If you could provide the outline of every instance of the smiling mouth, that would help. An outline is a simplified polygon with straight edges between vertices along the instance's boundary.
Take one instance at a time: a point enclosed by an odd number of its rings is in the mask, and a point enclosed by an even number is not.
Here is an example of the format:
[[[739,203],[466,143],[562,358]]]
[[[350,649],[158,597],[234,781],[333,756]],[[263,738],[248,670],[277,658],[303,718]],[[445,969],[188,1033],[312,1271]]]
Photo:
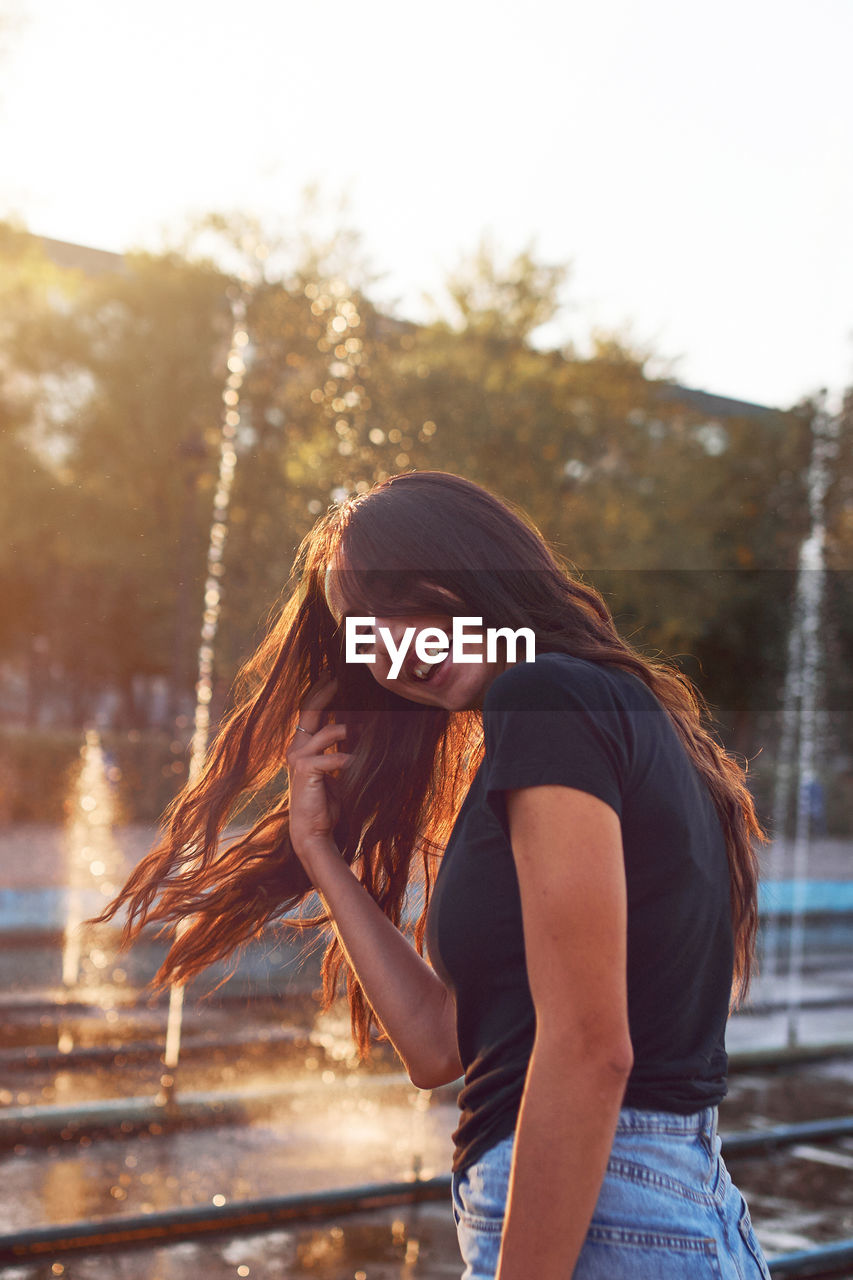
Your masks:
[[[413,679],[419,683],[428,683],[434,675],[445,663],[449,655],[445,655],[438,662],[432,663],[419,662],[413,666],[410,673]]]

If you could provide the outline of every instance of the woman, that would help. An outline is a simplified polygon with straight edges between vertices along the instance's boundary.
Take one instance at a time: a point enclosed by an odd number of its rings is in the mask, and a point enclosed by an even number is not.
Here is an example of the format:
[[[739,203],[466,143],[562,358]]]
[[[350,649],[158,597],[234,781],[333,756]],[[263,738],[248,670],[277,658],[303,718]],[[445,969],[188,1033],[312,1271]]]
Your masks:
[[[746,993],[755,938],[757,865],[752,841],[763,838],[741,770],[704,726],[698,697],[683,675],[639,655],[619,637],[601,596],[572,576],[518,511],[470,482],[443,473],[399,475],[327,514],[307,536],[296,561],[294,590],[277,623],[245,671],[241,695],[212,748],[204,775],[177,799],[162,843],[138,868],[108,913],[128,905],[128,939],[148,920],[174,922],[177,936],[158,978],[183,982],[317,889],[330,924],[334,932],[323,963],[326,1000],[345,971],[356,1040],[366,1053],[374,1018],[391,1040],[416,1085],[426,1090],[464,1077],[453,1167],[453,1207],[468,1280],[595,1280],[769,1276],[743,1203],[719,1157],[715,1110],[725,1091],[724,1031],[730,1000]],[[249,833],[220,850],[219,834],[245,801],[280,776],[286,763],[287,786]],[[463,618],[482,621],[483,640],[443,659],[435,639]],[[524,628],[536,638],[533,662],[506,637]],[[421,907],[412,946],[400,924],[417,898]],[[487,648],[484,634],[503,627],[504,639]],[[426,932],[431,965],[420,954]]]

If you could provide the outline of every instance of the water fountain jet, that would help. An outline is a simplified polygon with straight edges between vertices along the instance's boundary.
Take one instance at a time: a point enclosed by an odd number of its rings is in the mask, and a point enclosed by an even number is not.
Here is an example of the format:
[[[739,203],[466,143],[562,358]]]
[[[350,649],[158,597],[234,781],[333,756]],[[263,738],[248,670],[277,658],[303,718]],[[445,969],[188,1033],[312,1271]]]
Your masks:
[[[809,530],[799,552],[792,623],[789,636],[782,713],[782,723],[773,802],[773,838],[768,880],[781,881],[789,855],[793,892],[787,972],[787,1044],[790,1049],[798,1044],[798,1013],[802,1000],[802,972],[804,956],[806,898],[811,831],[809,789],[817,780],[821,650],[820,629],[825,591],[826,498],[838,449],[840,420],[829,412],[823,395],[815,410],[811,431],[811,452],[807,478]],[[779,967],[780,940],[778,918],[773,912],[765,929],[762,967],[766,978],[774,977]],[[787,836],[791,793],[795,785],[793,842]]]
[[[211,725],[210,708],[213,694],[214,648],[221,612],[224,566],[223,556],[227,537],[229,512],[237,459],[235,444],[240,421],[240,391],[247,368],[246,353],[250,338],[245,328],[249,291],[248,283],[245,279],[242,284],[231,288],[228,294],[232,318],[231,342],[227,359],[228,379],[222,394],[223,408],[220,436],[218,476],[209,535],[204,593],[204,607],[199,648],[193,733],[188,774],[188,786],[196,782],[202,771],[209,742]],[[176,1072],[179,1060],[185,984],[173,984],[170,991],[164,1054],[161,1099],[167,1105],[172,1101],[176,1085]]]
[[[97,730],[91,728],[86,731],[82,748],[80,769],[72,792],[71,813],[66,832],[68,898],[63,940],[61,983],[66,993],[78,990],[81,984],[81,971],[86,964],[100,976],[107,966],[107,954],[97,943],[98,939],[95,927],[84,923],[89,913],[86,900],[96,894],[108,898],[114,895],[122,872],[122,856],[113,836],[116,813],[115,799],[104,751]],[[112,976],[121,980],[124,976],[123,970],[115,970]]]

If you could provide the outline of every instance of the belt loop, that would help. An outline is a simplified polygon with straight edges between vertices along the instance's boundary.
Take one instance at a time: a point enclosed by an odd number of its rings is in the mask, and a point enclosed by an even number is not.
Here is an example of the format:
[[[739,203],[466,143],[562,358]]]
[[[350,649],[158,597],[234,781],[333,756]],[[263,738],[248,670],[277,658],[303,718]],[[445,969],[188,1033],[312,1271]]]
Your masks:
[[[712,1155],[716,1154],[717,1125],[718,1119],[718,1108],[715,1106],[708,1109],[709,1114],[708,1119],[708,1133],[709,1147]]]

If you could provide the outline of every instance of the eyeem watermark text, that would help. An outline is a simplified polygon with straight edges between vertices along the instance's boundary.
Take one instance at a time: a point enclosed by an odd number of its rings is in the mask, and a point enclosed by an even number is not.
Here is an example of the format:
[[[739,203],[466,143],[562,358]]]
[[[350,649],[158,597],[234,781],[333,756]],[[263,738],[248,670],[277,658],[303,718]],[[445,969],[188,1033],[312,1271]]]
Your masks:
[[[399,675],[413,640],[416,656],[421,662],[432,664],[440,662],[449,654],[454,664],[498,661],[497,647],[499,638],[506,642],[506,655],[509,662],[515,663],[519,638],[525,642],[525,661],[535,661],[535,634],[530,628],[522,627],[515,631],[509,628],[486,628],[484,650],[482,617],[454,616],[451,638],[441,628],[427,627],[419,630],[413,626],[406,627],[398,645],[388,627],[377,627],[374,616],[348,616],[345,620],[345,662],[375,664],[375,652],[359,652],[359,646],[375,645],[377,634],[381,637],[391,661],[388,677],[395,680]],[[466,651],[476,645],[478,652]]]

